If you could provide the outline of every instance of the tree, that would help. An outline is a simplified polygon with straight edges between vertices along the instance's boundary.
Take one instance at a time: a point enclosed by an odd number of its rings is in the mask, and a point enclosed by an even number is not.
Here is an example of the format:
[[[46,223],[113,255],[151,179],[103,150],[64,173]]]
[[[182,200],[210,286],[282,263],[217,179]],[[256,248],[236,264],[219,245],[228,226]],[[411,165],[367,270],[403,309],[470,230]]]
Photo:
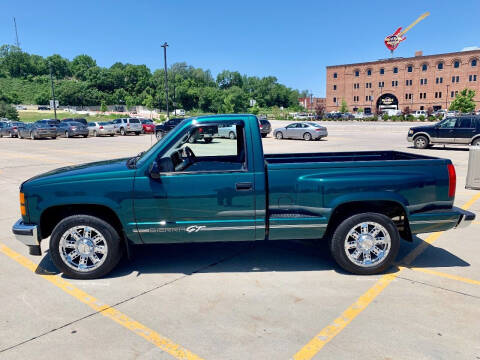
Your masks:
[[[349,112],[348,104],[347,103],[345,99],[342,99],[340,110],[341,113],[345,113]]]
[[[325,105],[324,105],[320,103],[318,103],[315,107],[315,111],[318,116],[323,117],[325,113]]]
[[[86,80],[86,74],[87,70],[91,68],[96,66],[96,61],[91,57],[87,55],[83,54],[84,55],[79,55],[75,57],[72,61],[70,66],[72,74],[78,79],[81,80]]]
[[[108,110],[104,99],[103,101],[102,99],[101,104],[100,111],[104,113],[105,112]]]
[[[18,121],[19,119],[18,113],[16,109],[10,105],[5,102],[1,101],[3,102],[0,102],[0,118],[8,118],[9,120],[13,120]]]
[[[470,89],[465,88],[465,89],[458,93],[455,98],[449,106],[449,110],[456,110],[462,113],[469,113],[474,111],[476,105],[473,99],[475,96],[475,91]]]
[[[58,79],[62,79],[68,76],[70,76],[71,72],[70,71],[70,65],[68,59],[66,59],[57,54],[52,55],[46,58],[47,63],[52,67],[52,72],[54,76]]]

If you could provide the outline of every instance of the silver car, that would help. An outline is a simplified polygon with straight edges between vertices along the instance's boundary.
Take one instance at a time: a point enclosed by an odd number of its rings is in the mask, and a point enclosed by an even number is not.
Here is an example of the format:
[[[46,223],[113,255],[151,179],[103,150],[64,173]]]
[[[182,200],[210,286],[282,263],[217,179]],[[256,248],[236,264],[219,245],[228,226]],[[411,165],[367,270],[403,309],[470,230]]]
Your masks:
[[[236,133],[236,125],[231,125],[231,126],[224,124],[226,125],[219,125],[218,128],[218,135],[214,136],[216,137],[225,138],[229,138],[233,140],[236,139],[237,134]]]
[[[115,129],[113,123],[109,122],[89,122],[88,125],[89,135],[97,137],[98,136],[114,136],[115,134]]]
[[[328,135],[327,129],[325,127],[313,122],[296,122],[280,128],[275,129],[273,133],[275,138],[279,140],[286,138],[293,139],[302,139],[307,141],[314,140],[318,140],[324,137],[327,137]]]
[[[112,121],[113,124],[116,132],[119,133],[124,136],[128,134],[129,133],[135,133],[135,135],[140,135],[143,129],[143,127],[141,121],[137,118],[120,118]]]

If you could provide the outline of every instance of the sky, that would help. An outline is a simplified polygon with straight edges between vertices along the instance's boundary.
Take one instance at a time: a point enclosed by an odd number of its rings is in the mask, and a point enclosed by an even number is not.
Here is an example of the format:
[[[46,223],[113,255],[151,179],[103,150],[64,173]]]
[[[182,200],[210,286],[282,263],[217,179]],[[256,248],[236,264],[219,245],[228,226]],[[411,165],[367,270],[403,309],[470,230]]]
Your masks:
[[[0,4],[0,44],[15,44],[13,17],[16,18],[21,49],[30,53],[46,56],[57,53],[70,59],[80,54],[87,54],[96,59],[98,65],[108,67],[117,62],[147,65],[152,70],[164,67],[162,43],[168,41],[167,63],[185,62],[193,66],[211,70],[214,76],[225,69],[253,76],[276,76],[279,82],[296,89],[307,90],[317,96],[325,96],[326,66],[383,59],[391,55],[382,40],[401,26],[405,28],[425,11],[431,14],[406,34],[407,39],[395,50],[395,56],[410,57],[417,50],[422,50],[425,55],[458,51],[470,46],[480,46],[479,29],[480,0],[394,1],[324,1],[244,0],[240,1],[218,0],[138,0],[134,1],[116,0],[28,0],[3,0]]]

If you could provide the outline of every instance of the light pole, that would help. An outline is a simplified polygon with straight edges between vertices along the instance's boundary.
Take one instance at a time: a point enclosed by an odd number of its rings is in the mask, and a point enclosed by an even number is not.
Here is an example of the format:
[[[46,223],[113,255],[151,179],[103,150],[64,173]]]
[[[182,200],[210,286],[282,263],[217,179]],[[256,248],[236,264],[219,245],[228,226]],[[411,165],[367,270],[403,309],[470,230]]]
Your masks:
[[[448,111],[448,102],[449,90],[449,86],[447,83],[446,88],[447,86],[447,91],[445,99],[446,99],[446,111]]]
[[[54,114],[55,120],[57,120],[56,105],[56,101],[54,87],[53,79],[52,68],[51,63],[49,63],[50,72],[51,88],[53,100]]]
[[[165,83],[166,99],[166,103],[167,119],[168,121],[169,115],[169,104],[168,89],[168,85],[167,66],[167,57],[166,52],[168,45],[165,41],[164,44],[160,46],[163,47],[164,51],[164,63],[165,79]]]

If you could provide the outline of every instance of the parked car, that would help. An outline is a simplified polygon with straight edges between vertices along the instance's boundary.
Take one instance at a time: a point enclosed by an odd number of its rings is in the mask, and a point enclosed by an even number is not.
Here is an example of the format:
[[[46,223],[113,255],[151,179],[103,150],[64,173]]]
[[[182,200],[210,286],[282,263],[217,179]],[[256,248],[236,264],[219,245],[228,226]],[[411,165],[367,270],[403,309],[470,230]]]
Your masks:
[[[329,135],[326,128],[316,123],[310,122],[297,122],[288,125],[284,127],[278,128],[273,131],[275,138],[279,140],[284,139],[302,139],[307,141],[314,140],[318,140]]]
[[[10,124],[4,121],[0,121],[0,137],[2,136],[4,128],[8,127],[9,125]]]
[[[96,137],[99,136],[114,136],[115,134],[115,130],[114,126],[112,122],[90,122],[89,124],[88,122],[88,127],[89,135]]]
[[[427,117],[428,116],[427,111],[423,110],[417,110],[411,113],[411,116],[412,114],[415,118],[419,118],[421,116]]]
[[[16,110],[27,110],[27,107],[23,105],[16,105]]]
[[[155,134],[158,140],[162,138],[170,131],[174,128],[184,120],[184,118],[173,118],[155,126]]]
[[[62,121],[57,127],[57,136],[63,136],[67,138],[77,136],[88,137],[89,133],[88,127],[82,123],[78,122],[70,121]]]
[[[18,138],[29,138],[33,140],[43,138],[49,138],[56,139],[57,135],[57,129],[56,124],[54,119],[53,121],[47,120],[42,120],[22,126],[18,126]]]
[[[116,132],[123,136],[127,135],[129,133],[133,133],[136,135],[140,135],[142,131],[142,125],[139,119],[137,118],[120,118],[112,121],[113,124]]]
[[[353,114],[348,112],[346,113],[340,113],[340,115],[342,119],[351,120],[355,118]]]
[[[49,106],[39,105],[37,108],[37,110],[44,110],[42,111],[46,110],[50,110],[50,107]]]
[[[443,231],[472,223],[476,214],[453,206],[456,187],[455,170],[451,160],[394,151],[339,152],[264,154],[257,119],[254,115],[201,116],[186,120],[181,126],[175,128],[169,142],[158,142],[145,152],[133,157],[67,167],[35,176],[20,185],[20,207],[22,216],[13,226],[12,230],[18,241],[28,246],[32,255],[41,255],[40,241],[49,238],[49,254],[54,265],[66,276],[82,279],[98,278],[107,274],[116,266],[132,244],[194,243],[220,241],[245,241],[305,239],[328,241],[332,256],[343,269],[357,275],[370,275],[385,271],[393,264],[398,253],[401,239],[413,242],[415,234]],[[191,149],[187,140],[202,127],[205,132],[215,132],[214,127],[236,123],[245,135],[221,147],[197,146]],[[449,260],[439,257],[436,264]]]
[[[236,139],[237,135],[236,130],[236,125],[228,124],[220,124],[218,127],[218,131],[215,137],[224,138],[228,138],[232,140]]]
[[[463,115],[465,116],[448,117],[434,125],[419,126],[410,128],[407,136],[407,140],[414,143],[415,148],[424,149],[435,144],[447,144],[480,145],[480,116],[471,115],[473,116]]]
[[[185,116],[186,113],[184,109],[177,109],[175,110],[174,110],[173,114],[176,116]]]
[[[79,122],[83,124],[84,126],[88,126],[88,123],[86,119],[84,118],[64,118],[66,119],[62,119],[61,122]]]
[[[4,123],[0,123],[0,137],[6,136],[9,137],[18,137],[18,128],[19,126],[23,126],[23,122],[11,121],[13,122]],[[4,126],[1,125],[4,124]]]
[[[338,119],[342,118],[342,114],[338,112],[329,112],[331,113],[327,113],[326,116],[327,119]]]
[[[261,119],[259,120],[260,124],[260,129],[261,135],[264,139],[271,131],[271,123],[265,118],[266,119]]]
[[[154,133],[155,131],[155,125],[153,121],[149,119],[140,119],[140,120],[142,124],[142,133]]]

